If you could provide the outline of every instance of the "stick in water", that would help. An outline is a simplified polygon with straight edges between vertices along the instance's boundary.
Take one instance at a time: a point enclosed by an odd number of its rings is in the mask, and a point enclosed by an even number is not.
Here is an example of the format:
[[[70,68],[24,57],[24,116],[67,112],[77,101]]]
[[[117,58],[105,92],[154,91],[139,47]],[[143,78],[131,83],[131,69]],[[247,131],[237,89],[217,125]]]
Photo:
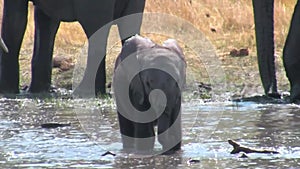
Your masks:
[[[279,154],[279,152],[273,150],[259,149],[252,148],[241,145],[235,141],[233,140],[228,140],[228,143],[233,146],[233,151],[232,149],[231,154],[236,154],[241,152],[250,153],[258,153],[273,154]]]

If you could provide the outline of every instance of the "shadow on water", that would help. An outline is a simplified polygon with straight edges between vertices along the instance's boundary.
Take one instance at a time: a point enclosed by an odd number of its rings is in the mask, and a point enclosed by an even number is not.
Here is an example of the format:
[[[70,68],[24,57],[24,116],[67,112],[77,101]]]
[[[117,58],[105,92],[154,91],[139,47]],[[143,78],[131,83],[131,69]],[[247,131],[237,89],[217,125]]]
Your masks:
[[[272,102],[262,98],[251,99],[223,102],[209,102],[205,103],[198,100],[193,100],[183,103],[182,110],[183,142],[182,151],[170,156],[163,156],[159,155],[152,157],[142,156],[131,154],[126,154],[121,151],[122,145],[120,141],[119,127],[115,110],[115,105],[112,99],[72,99],[68,97],[49,97],[43,99],[21,97],[13,99],[5,98],[0,99],[0,168],[42,167],[53,168],[68,167],[75,168],[79,167],[86,168],[127,168],[131,167],[166,168],[236,168],[240,167],[287,168],[300,166],[300,147],[299,143],[300,133],[300,111],[299,106],[278,101]],[[227,143],[227,139],[233,139],[244,145],[261,148],[273,148],[281,154],[247,154],[248,158],[240,158],[241,154],[234,155],[230,154],[232,147]],[[46,129],[41,127],[43,123],[53,123],[72,124],[69,126]],[[109,155],[101,156],[108,151],[115,152],[116,156]],[[189,159],[194,159],[196,163],[188,163]],[[156,148],[160,148],[160,144],[155,144]]]

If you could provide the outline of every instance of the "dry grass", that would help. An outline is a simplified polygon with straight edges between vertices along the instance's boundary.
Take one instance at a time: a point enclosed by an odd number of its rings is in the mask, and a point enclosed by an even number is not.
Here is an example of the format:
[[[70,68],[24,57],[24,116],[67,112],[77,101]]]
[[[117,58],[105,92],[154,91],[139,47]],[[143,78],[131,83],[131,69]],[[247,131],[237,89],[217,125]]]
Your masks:
[[[228,82],[236,84],[235,86],[242,86],[237,91],[248,86],[260,86],[256,58],[255,40],[253,16],[252,1],[248,0],[147,0],[146,8],[146,12],[157,12],[170,14],[184,19],[192,24],[204,34],[211,42],[215,48],[220,59]],[[276,44],[277,64],[279,68],[278,76],[285,91],[287,88],[287,82],[282,67],[281,55],[283,46],[291,17],[296,0],[275,0],[275,36]],[[54,55],[59,55],[78,56],[86,40],[86,38],[79,24],[77,23],[62,23],[57,35]],[[32,54],[33,34],[34,30],[33,25],[32,5],[30,8],[29,21],[21,53],[22,76],[27,77],[22,79],[22,83],[28,83],[30,68],[28,63]],[[197,58],[194,50],[181,41],[181,44],[184,48],[189,65],[189,71],[190,75],[194,76],[200,81],[206,78],[207,74],[203,68],[203,62]],[[112,74],[112,67],[115,57],[120,49],[120,43],[115,43],[115,40],[110,40],[107,60],[108,74]],[[233,58],[228,55],[229,51],[235,48],[248,48],[250,52],[250,56],[242,58]],[[148,36],[158,42],[160,42],[169,37],[161,35],[149,34],[143,34]],[[261,92],[261,86],[257,89]],[[116,31],[113,30],[115,37]]]

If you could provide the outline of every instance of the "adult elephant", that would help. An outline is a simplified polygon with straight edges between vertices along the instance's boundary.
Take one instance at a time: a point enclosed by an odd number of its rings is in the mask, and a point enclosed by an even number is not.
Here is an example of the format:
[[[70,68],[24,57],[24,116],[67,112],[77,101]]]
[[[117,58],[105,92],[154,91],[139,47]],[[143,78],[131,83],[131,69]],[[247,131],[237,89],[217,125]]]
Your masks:
[[[153,151],[155,136],[154,127],[157,123],[158,142],[162,145],[162,153],[167,154],[173,153],[181,148],[181,92],[185,82],[185,70],[186,66],[181,48],[174,40],[168,40],[161,46],[154,43],[150,40],[137,35],[127,40],[124,45],[121,52],[116,61],[113,82],[114,92],[116,100],[118,115],[120,130],[122,137],[123,146],[124,150],[142,153],[150,153]]]
[[[127,15],[144,12],[145,0],[31,0],[34,4],[35,37],[34,46],[34,50],[32,60],[32,77],[29,92],[37,93],[38,92],[48,92],[51,84],[52,58],[55,37],[61,21],[69,22],[78,21],[81,25],[88,39],[89,45],[87,68],[85,72],[84,77],[80,84],[76,90],[78,94],[82,95],[89,94],[105,93],[105,63],[106,43],[110,26],[105,26],[98,35],[96,31],[105,25],[111,25],[113,20]],[[2,37],[10,52],[7,53],[0,49],[0,93],[19,93],[19,65],[18,61],[20,48],[27,23],[28,4],[29,0],[4,0],[2,28]],[[139,33],[142,19],[142,14],[136,15],[124,21],[117,22],[121,38],[123,40],[132,35]]]
[[[254,15],[255,19],[255,24],[257,47],[257,51],[259,66],[260,73],[264,89],[267,95],[278,95],[277,88],[275,71],[274,56],[274,0],[253,0]],[[283,51],[283,58],[285,70],[290,83],[290,101],[294,102],[300,98],[300,49],[298,45],[300,44],[300,5],[298,0],[297,2],[291,22],[289,32],[285,44]]]

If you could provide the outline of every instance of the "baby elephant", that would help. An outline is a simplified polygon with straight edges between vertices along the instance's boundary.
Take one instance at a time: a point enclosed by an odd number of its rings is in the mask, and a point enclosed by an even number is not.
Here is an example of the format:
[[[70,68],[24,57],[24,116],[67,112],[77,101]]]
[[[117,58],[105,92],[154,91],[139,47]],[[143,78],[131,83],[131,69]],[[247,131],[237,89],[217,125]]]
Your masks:
[[[123,149],[126,151],[147,154],[155,153],[166,154],[171,154],[180,149],[181,145],[181,107],[182,89],[185,84],[185,73],[186,65],[182,50],[175,40],[170,39],[164,42],[162,46],[154,43],[149,39],[136,35],[126,41],[116,61],[113,82],[114,93],[116,101],[117,107],[120,130],[122,137]],[[157,133],[159,142],[162,146],[162,150],[158,152],[154,151],[155,133],[154,128],[157,124]]]

